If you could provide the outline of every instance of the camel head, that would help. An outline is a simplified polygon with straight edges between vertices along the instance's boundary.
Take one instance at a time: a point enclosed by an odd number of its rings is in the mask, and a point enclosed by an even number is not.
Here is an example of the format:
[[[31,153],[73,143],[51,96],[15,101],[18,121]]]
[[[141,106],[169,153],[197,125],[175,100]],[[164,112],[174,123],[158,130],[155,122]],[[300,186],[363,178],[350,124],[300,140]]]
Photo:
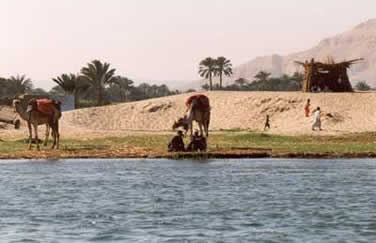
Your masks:
[[[185,116],[182,118],[180,118],[176,121],[174,123],[172,127],[173,131],[174,130],[180,127],[184,127],[182,128],[186,131],[188,130],[188,126],[187,117]]]
[[[18,99],[13,99],[12,103],[14,107],[17,105],[21,104],[21,101]]]
[[[19,110],[19,108],[21,104],[21,100],[20,100],[16,98],[14,100],[13,98],[12,105],[14,108],[17,113]]]

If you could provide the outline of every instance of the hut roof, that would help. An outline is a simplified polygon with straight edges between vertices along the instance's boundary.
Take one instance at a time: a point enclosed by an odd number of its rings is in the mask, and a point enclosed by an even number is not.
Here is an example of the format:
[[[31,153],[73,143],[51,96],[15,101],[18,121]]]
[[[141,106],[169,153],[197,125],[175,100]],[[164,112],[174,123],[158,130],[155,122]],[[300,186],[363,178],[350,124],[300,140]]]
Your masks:
[[[337,63],[328,63],[316,62],[312,60],[314,64],[315,64],[317,68],[325,70],[332,70],[340,68],[348,68],[352,65],[357,63],[360,61],[365,60],[362,58],[357,58],[359,59],[354,59]],[[303,66],[310,63],[310,62],[293,61],[296,63]]]

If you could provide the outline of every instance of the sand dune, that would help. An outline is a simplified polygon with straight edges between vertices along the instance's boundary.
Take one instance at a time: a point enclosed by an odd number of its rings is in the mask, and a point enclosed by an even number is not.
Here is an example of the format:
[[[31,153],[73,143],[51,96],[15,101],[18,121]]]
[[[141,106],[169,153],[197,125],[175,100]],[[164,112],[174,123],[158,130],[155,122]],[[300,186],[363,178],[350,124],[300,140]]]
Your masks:
[[[210,127],[210,131],[219,131],[225,129],[238,129],[256,131],[262,131],[266,115],[269,114],[270,118],[271,128],[268,133],[297,135],[301,134],[332,135],[357,132],[376,131],[376,93],[372,92],[364,93],[319,93],[283,92],[237,92],[215,91],[204,93],[209,97],[212,111]],[[173,121],[184,114],[186,108],[184,102],[192,93],[115,105],[64,112],[61,121],[61,133],[63,138],[74,137],[89,138],[98,136],[115,135],[123,135],[141,132],[163,132],[170,131]],[[305,118],[303,106],[309,97],[313,108],[320,105],[322,112],[322,126],[324,130],[320,132],[311,131],[312,117]],[[13,129],[0,129],[0,137],[10,137],[27,136],[26,127],[23,125],[21,130],[17,131]],[[41,128],[41,136],[44,132],[44,128]]]

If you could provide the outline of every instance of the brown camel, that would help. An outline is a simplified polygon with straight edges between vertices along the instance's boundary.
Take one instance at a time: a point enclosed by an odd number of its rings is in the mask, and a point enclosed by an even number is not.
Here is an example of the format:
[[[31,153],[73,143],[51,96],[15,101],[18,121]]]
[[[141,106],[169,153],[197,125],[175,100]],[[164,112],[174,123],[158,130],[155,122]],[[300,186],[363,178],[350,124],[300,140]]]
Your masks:
[[[202,107],[199,103],[199,99],[192,99],[189,107],[188,116],[186,115],[182,118],[178,119],[178,121],[175,121],[172,128],[175,129],[179,127],[183,127],[185,131],[185,135],[187,133],[190,128],[191,137],[193,133],[193,121],[197,122],[199,126],[201,136],[203,136],[203,132],[202,127],[203,125],[205,132],[207,138],[209,134],[209,132],[208,134],[210,119],[210,108],[208,99],[207,102],[206,100],[208,107]],[[208,98],[205,95],[206,99]]]
[[[38,125],[46,124],[46,134],[45,145],[47,142],[49,132],[49,128],[51,128],[54,141],[53,142],[52,149],[54,148],[59,149],[59,128],[58,121],[61,117],[60,104],[58,103],[51,104],[52,113],[50,114],[43,113],[37,110],[36,107],[32,108],[35,105],[31,105],[37,100],[30,100],[26,111],[23,107],[20,99],[13,99],[13,105],[21,118],[27,121],[29,133],[29,149],[31,149],[32,143],[32,126],[34,127],[35,137],[35,141],[37,145],[37,149],[40,150],[39,144],[38,133]]]

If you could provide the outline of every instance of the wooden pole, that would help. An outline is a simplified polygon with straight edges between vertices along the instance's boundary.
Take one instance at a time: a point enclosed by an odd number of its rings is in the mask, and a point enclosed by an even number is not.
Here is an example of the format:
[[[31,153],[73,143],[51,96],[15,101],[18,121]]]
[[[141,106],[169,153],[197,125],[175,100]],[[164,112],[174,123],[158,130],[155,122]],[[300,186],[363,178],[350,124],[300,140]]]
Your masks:
[[[314,71],[314,59],[310,59],[312,60],[310,62],[306,61],[305,62],[303,66],[304,66],[305,72],[302,88],[302,92],[311,92],[312,82],[313,75]]]

